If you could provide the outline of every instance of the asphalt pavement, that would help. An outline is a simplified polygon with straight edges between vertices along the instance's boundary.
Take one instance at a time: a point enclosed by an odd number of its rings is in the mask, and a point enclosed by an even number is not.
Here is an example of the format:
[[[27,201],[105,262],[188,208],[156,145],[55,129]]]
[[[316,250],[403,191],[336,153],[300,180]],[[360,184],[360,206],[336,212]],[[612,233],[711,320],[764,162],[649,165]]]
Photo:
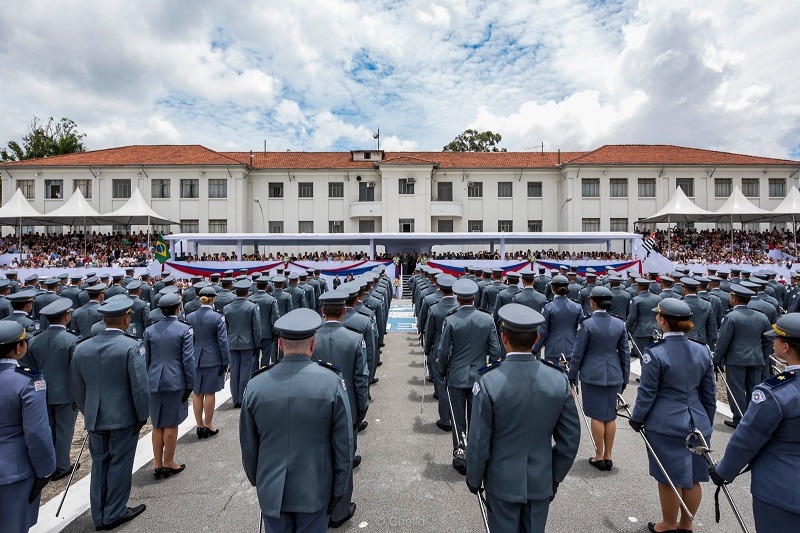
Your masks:
[[[452,468],[451,436],[435,427],[437,417],[431,384],[423,381],[422,351],[413,333],[387,333],[382,365],[376,374],[381,380],[371,388],[372,400],[367,417],[370,426],[359,435],[359,451],[364,459],[355,472],[354,500],[358,506],[355,517],[338,531],[383,531],[484,532],[476,499],[467,489],[463,477]],[[182,474],[165,480],[154,480],[151,461],[134,474],[130,505],[147,503],[147,510],[133,521],[116,530],[126,532],[183,531],[259,531],[259,515],[256,494],[243,473],[238,437],[238,411],[228,402],[219,407],[214,419],[220,435],[200,441],[193,431],[180,439],[175,460],[188,466]],[[614,469],[611,473],[596,471],[587,461],[594,451],[584,426],[578,458],[551,505],[547,532],[647,532],[647,521],[660,521],[656,482],[649,476],[646,452],[642,439],[620,417],[614,451]],[[723,521],[714,524],[713,484],[704,484],[705,495],[694,525],[694,531],[735,532],[740,530],[723,495],[719,495]],[[753,530],[748,474],[744,474],[729,488],[747,522]],[[717,415],[712,441],[719,459],[733,430],[723,425],[724,416]],[[95,531],[87,511],[62,530],[69,532]],[[632,405],[636,398],[635,381],[623,395]],[[408,306],[408,300],[395,302],[399,306]]]

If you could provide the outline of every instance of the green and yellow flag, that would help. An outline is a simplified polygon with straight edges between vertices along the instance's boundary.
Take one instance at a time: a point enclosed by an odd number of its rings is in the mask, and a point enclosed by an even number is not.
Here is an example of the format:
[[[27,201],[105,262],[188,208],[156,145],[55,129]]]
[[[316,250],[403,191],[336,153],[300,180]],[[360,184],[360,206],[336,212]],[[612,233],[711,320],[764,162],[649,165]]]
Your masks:
[[[159,234],[157,240],[155,247],[155,258],[158,262],[162,264],[169,260],[171,256],[167,245],[163,237],[163,235]]]

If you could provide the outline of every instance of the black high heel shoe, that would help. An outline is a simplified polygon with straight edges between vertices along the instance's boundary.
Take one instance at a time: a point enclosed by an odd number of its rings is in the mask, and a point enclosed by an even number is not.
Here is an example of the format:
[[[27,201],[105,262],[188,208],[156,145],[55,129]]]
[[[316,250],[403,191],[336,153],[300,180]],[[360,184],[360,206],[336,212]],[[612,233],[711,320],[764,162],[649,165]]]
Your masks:
[[[165,472],[166,468],[162,467],[157,467],[159,468],[154,468],[154,475],[155,479],[160,479],[164,478],[169,477],[169,474]]]
[[[219,429],[218,428],[213,431],[206,427],[205,430],[205,437],[203,438],[206,438],[217,435],[219,433]]]
[[[208,437],[209,436],[209,432],[208,428],[204,427],[197,427],[196,430],[197,435],[198,439],[204,439]]]
[[[186,465],[185,464],[181,464],[179,468],[175,469],[168,467],[164,467],[163,469],[165,478],[166,477],[170,477],[174,475],[180,474],[181,472],[185,470]]]

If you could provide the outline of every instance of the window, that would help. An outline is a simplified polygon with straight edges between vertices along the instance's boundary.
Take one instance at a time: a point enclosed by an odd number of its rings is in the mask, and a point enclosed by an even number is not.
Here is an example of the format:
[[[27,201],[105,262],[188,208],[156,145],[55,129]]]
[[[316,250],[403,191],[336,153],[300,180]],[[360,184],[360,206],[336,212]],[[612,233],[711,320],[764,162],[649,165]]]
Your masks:
[[[329,221],[329,233],[344,233],[344,225],[343,221]]]
[[[676,178],[676,188],[681,188],[687,197],[694,197],[694,178]]]
[[[513,230],[513,221],[511,220],[499,220],[498,223],[498,232],[512,232]]]
[[[329,198],[343,198],[344,194],[344,182],[329,182]]]
[[[483,232],[483,220],[469,220],[468,223],[468,231],[471,232]]]
[[[186,233],[199,233],[199,220],[195,219],[182,219],[180,224],[181,232]]]
[[[742,180],[742,192],[746,197],[755,198],[759,197],[759,180],[756,178],[746,178]]]
[[[781,178],[770,178],[769,181],[769,196],[773,198],[780,198],[786,196],[786,181]]]
[[[268,184],[268,196],[271,198],[283,198],[284,194],[283,183],[278,182],[278,183],[272,182]]]
[[[468,182],[468,198],[482,198],[483,194],[483,186],[482,182]]]
[[[227,198],[227,179],[208,179],[208,194],[209,198]]]
[[[728,178],[715,178],[714,182],[715,188],[715,198],[726,198],[730,196],[732,192],[732,179]]]
[[[542,182],[527,182],[527,197],[531,198],[534,197],[542,197]]]
[[[414,182],[415,182],[414,178],[401,178],[398,180],[399,184],[399,194],[404,195],[409,195],[414,194]]]
[[[313,198],[313,182],[298,182],[298,198]]]
[[[399,219],[399,225],[401,233],[414,233],[414,219]]]
[[[359,183],[359,201],[361,202],[374,201],[375,197],[375,191],[374,182],[363,182],[363,181]]]
[[[656,230],[657,228],[657,224],[652,222],[641,222],[643,223],[638,223],[637,226],[639,232],[648,232],[648,233]]]
[[[443,233],[447,232],[451,234],[454,230],[454,225],[453,220],[438,220],[438,232]]]
[[[153,179],[151,182],[151,198],[170,198],[170,179]]]
[[[74,179],[74,191],[80,190],[80,191],[84,198],[91,199],[92,197],[92,179]]]
[[[628,180],[626,179],[615,178],[610,180],[610,196],[613,198],[628,198]]]
[[[654,198],[656,195],[656,179],[645,178],[643,179],[638,179],[638,196],[641,198]]]
[[[180,198],[190,199],[199,198],[199,179],[180,179]]]
[[[600,197],[600,192],[599,190],[600,186],[600,179],[588,179],[584,178],[586,179],[582,179],[582,197],[587,198]]]
[[[513,182],[498,182],[498,198],[508,198],[513,196]]]
[[[166,235],[171,233],[171,229],[170,225],[164,224],[152,224],[152,230],[154,234]]]
[[[596,232],[600,230],[600,220],[597,218],[582,218],[582,232]]]
[[[541,220],[528,220],[528,232],[542,232],[542,226],[543,228],[542,222]]]
[[[372,155],[372,153],[370,152],[364,152],[363,157],[366,160],[370,160]]]
[[[299,221],[298,224],[298,229],[299,233],[313,233],[314,231],[314,226],[313,221]]]
[[[130,198],[131,194],[131,179],[112,179],[112,199],[126,199]]]
[[[45,229],[45,233],[52,235],[55,234],[63,234],[63,226],[46,226]],[[118,226],[114,226],[115,228]]]
[[[437,182],[437,201],[453,201],[453,182]]]
[[[115,224],[113,225],[112,226],[112,232],[114,233],[118,233],[129,234],[131,229],[131,225],[123,225]]]
[[[59,199],[63,198],[63,180],[45,180],[45,199]]]
[[[17,180],[17,188],[21,190],[25,198],[30,200],[35,198],[35,180]]]
[[[375,233],[375,220],[359,220],[359,233]]]
[[[628,218],[610,218],[610,231],[617,231],[624,232],[628,231]]]
[[[677,228],[683,230],[689,230],[694,228],[694,223],[692,222],[677,222],[676,225]]]
[[[715,225],[716,229],[725,232],[729,232],[731,228],[731,223],[729,222],[717,222]]]
[[[209,233],[227,233],[228,222],[227,219],[209,219],[208,221]]]
[[[269,233],[283,233],[284,231],[284,225],[283,221],[269,221],[268,223],[269,229]]]

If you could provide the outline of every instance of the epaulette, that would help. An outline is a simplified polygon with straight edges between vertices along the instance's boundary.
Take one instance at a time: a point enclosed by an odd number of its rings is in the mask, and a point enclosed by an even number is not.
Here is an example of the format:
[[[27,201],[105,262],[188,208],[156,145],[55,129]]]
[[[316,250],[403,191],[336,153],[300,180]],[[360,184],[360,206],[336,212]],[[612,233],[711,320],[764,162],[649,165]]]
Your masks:
[[[491,370],[496,368],[500,366],[502,362],[503,361],[497,361],[489,364],[481,368],[477,371],[479,375],[483,375]]]
[[[708,345],[705,343],[697,339],[693,339],[688,337],[685,337],[689,340],[697,343],[702,345],[703,346],[708,348]]]
[[[664,341],[664,339],[660,339],[656,341],[648,344],[647,347],[648,348],[654,347],[659,345],[663,343]]]
[[[363,335],[363,332],[354,327],[350,325],[345,325],[343,324],[344,327],[349,330],[359,334],[359,335]]]
[[[140,342],[140,339],[126,332],[123,332],[123,335],[136,341],[136,342]]]
[[[329,362],[325,361],[317,361],[317,364],[323,367],[333,371],[337,373],[341,373],[341,368]]]
[[[454,308],[448,312],[445,316],[449,316],[455,313],[459,310],[459,307],[456,307]]]
[[[591,315],[584,315],[579,319],[578,323],[581,323],[587,319],[591,317]]]
[[[796,378],[796,372],[792,370],[793,371],[786,371],[776,375],[768,379],[762,383],[762,387],[763,386],[771,390],[779,386],[790,382]]]
[[[39,378],[42,373],[29,367],[17,366],[15,369],[15,371],[28,377],[34,379]]]
[[[76,341],[75,345],[79,344],[83,342],[96,336],[98,334],[90,334],[89,336],[85,337],[80,337],[79,340]]]
[[[251,379],[256,376],[268,370],[278,364],[279,363],[275,362],[267,366],[259,368],[259,369],[253,372],[252,372],[250,377]]]
[[[546,365],[558,370],[563,373],[565,374],[567,373],[565,368],[549,360],[545,359],[540,359],[541,362]]]

